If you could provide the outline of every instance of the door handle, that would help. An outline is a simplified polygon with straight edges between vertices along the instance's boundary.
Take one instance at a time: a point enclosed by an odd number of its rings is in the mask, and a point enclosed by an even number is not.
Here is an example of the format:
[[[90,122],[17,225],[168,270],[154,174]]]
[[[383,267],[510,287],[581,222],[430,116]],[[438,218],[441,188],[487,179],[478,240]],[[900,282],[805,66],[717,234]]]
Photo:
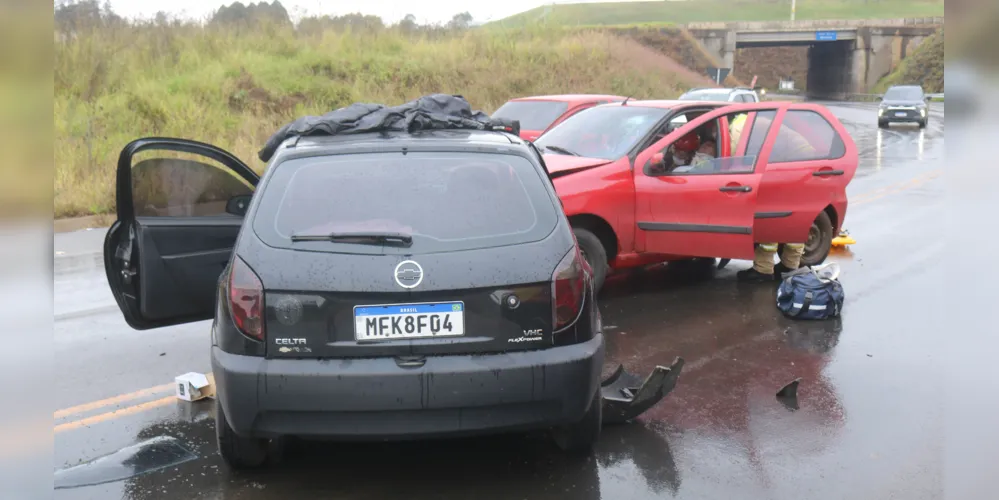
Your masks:
[[[813,172],[813,176],[823,177],[824,176],[838,176],[844,174],[844,170],[821,170]]]
[[[748,192],[752,191],[752,186],[723,186],[719,188],[719,191],[726,192]]]

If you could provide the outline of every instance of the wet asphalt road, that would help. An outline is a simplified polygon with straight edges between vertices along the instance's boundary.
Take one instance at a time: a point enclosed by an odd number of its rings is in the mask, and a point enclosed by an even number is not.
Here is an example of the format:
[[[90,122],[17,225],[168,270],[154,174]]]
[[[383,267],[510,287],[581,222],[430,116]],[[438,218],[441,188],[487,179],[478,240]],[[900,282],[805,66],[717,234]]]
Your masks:
[[[544,435],[385,444],[294,443],[277,467],[253,474],[228,472],[215,450],[211,400],[190,404],[173,400],[169,384],[175,376],[188,371],[210,372],[207,322],[143,332],[132,331],[122,320],[109,295],[97,252],[104,229],[56,235],[55,285],[56,406],[55,468],[62,468],[105,455],[147,439],[168,436],[155,450],[134,455],[122,466],[107,465],[85,473],[57,475],[56,484],[90,483],[137,471],[157,469],[122,481],[57,490],[55,498],[240,498],[459,498],[534,499],[757,498],[791,499],[892,498],[942,498],[944,486],[944,379],[927,374],[941,348],[942,321],[928,307],[945,268],[937,266],[947,246],[920,228],[944,225],[944,109],[935,103],[927,130],[900,126],[878,131],[872,104],[828,104],[850,130],[861,151],[861,167],[849,188],[850,208],[844,225],[859,243],[830,257],[841,264],[847,302],[842,320],[824,323],[794,323],[782,318],[774,306],[774,287],[738,285],[734,273],[750,263],[735,261],[722,271],[689,265],[658,268],[610,279],[600,301],[608,343],[608,372],[619,363],[642,375],[679,355],[688,361],[675,392],[633,424],[606,428],[594,456],[574,459],[561,455]],[[773,397],[778,388],[800,376],[799,410],[790,412]],[[130,398],[113,397],[144,390]]]

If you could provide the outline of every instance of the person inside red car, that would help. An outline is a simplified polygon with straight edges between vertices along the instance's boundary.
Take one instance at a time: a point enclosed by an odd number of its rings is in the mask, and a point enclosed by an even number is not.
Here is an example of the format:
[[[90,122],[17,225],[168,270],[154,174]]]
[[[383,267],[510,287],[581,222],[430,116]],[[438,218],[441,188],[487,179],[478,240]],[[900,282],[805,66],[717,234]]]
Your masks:
[[[681,167],[690,167],[695,154],[700,146],[700,139],[696,133],[691,132],[678,139],[672,146],[672,155],[673,171],[678,172]]]
[[[680,173],[689,172],[697,167],[702,163],[711,161],[715,156],[715,144],[712,142],[701,142],[695,131],[681,138],[674,144],[674,148],[672,160],[674,165],[670,171],[673,173]]]
[[[698,152],[714,157],[718,154],[717,147],[717,129],[714,119],[704,124],[700,130],[700,145]]]

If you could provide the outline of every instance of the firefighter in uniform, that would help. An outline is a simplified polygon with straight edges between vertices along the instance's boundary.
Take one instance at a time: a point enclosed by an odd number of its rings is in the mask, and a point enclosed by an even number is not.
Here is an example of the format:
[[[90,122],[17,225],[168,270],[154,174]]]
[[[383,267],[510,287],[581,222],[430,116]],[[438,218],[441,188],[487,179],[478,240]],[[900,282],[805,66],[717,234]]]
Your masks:
[[[738,272],[737,277],[740,281],[761,282],[780,280],[784,273],[799,269],[804,251],[805,243],[786,243],[780,256],[780,262],[774,265],[774,255],[778,252],[779,244],[775,242],[768,242],[755,244],[753,267],[749,269]],[[731,151],[736,151],[748,114],[740,114],[730,124]],[[803,148],[812,148],[799,134],[786,129],[787,134],[784,138],[794,147]],[[758,116],[756,120],[767,120]],[[779,133],[785,132],[783,126]]]

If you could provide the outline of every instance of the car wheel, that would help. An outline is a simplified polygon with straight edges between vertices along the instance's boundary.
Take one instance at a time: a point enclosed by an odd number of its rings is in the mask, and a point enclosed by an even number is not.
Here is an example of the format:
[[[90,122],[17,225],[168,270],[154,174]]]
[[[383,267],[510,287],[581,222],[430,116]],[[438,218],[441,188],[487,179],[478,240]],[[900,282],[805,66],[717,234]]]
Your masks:
[[[919,127],[920,129],[924,129],[927,125],[928,123],[928,119],[919,122]]]
[[[809,230],[808,238],[805,243],[805,248],[801,260],[801,266],[813,266],[821,264],[827,257],[830,251],[832,245],[833,233],[833,224],[827,212],[821,211],[817,217]],[[783,247],[778,250],[782,251]]]
[[[880,121],[879,119],[878,126],[880,128],[887,128],[889,124],[888,123],[887,121]]]
[[[259,467],[267,461],[268,457],[266,440],[238,436],[232,429],[226,419],[221,403],[216,399],[215,403],[216,413],[216,431],[219,452],[225,462],[233,469],[250,469]]]
[[[591,402],[588,410],[578,422],[553,429],[552,435],[558,447],[565,452],[575,454],[582,454],[589,453],[599,438],[602,426],[602,402],[601,393],[599,387]]]
[[[609,269],[606,251],[602,243],[598,237],[587,229],[578,228],[574,228],[573,231],[583,257],[590,266],[593,271],[594,289],[598,292],[602,287]]]

